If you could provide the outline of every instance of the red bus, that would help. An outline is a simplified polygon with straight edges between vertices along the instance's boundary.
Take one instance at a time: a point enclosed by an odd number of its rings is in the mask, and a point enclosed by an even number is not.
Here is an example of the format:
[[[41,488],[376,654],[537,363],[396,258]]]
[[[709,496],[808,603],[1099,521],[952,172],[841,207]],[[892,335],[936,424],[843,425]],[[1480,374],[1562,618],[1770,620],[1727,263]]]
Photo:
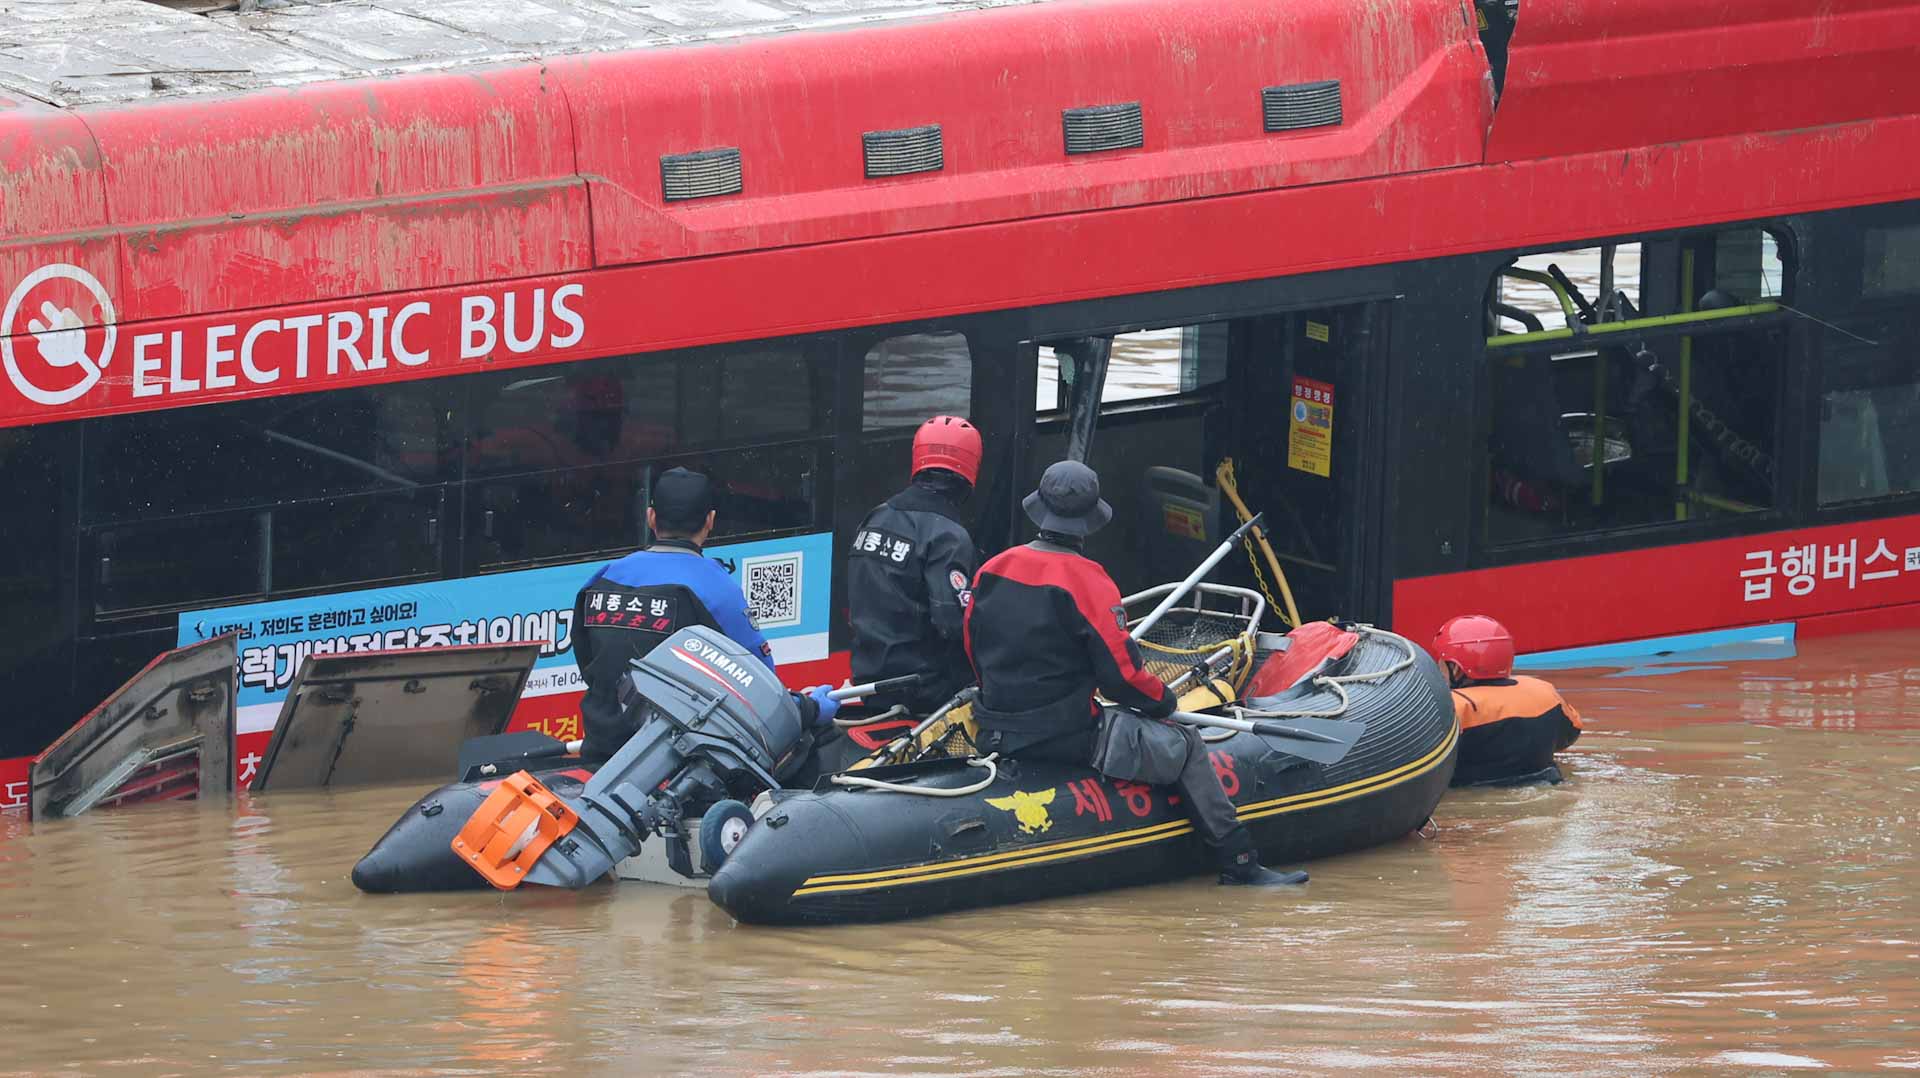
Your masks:
[[[561,0],[460,9],[308,3],[214,12],[53,2],[7,25],[25,47],[0,55],[0,550],[0,758],[34,753],[159,650],[224,631],[240,634],[242,735],[258,738],[290,671],[312,652],[540,638],[552,650],[524,705],[530,723],[564,723],[577,690],[564,613],[584,566],[635,546],[650,469],[696,463],[722,483],[721,542],[795,679],[834,672],[847,642],[838,552],[865,510],[903,480],[911,425],[928,413],[967,412],[987,437],[974,533],[987,551],[1024,538],[1016,502],[1048,461],[1088,453],[1122,521],[1094,545],[1124,587],[1175,576],[1226,518],[1211,477],[1231,457],[1246,501],[1267,513],[1304,616],[1364,618],[1419,637],[1468,608],[1500,616],[1531,652],[1889,624],[1920,611],[1920,63],[1920,4],[1905,0],[1522,1],[1337,0],[782,0],[609,9]]]

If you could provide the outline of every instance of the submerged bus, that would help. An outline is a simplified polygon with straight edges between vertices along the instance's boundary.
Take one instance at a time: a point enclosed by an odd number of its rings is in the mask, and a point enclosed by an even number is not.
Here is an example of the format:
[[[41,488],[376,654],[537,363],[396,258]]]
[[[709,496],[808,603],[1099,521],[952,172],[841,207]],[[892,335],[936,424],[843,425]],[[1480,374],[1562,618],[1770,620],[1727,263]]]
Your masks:
[[[1908,0],[1581,3],[1576,0],[1297,0],[795,0],[630,6],[559,0],[448,8],[415,0],[187,7],[54,0],[8,16],[0,88],[0,759],[32,755],[160,650],[236,632],[241,780],[302,657],[318,652],[538,640],[547,646],[521,703],[522,722],[565,735],[578,720],[569,607],[587,568],[640,543],[648,476],[680,463],[709,470],[724,490],[714,554],[737,573],[791,680],[842,673],[847,634],[840,553],[866,509],[903,482],[912,427],[932,413],[969,414],[987,442],[973,532],[988,552],[1026,537],[1018,503],[1045,464],[1073,452],[1097,466],[1120,521],[1091,545],[1125,588],[1178,576],[1230,519],[1214,477],[1229,458],[1243,499],[1265,514],[1303,616],[1366,619],[1419,638],[1467,609],[1500,616],[1529,653],[1648,642],[1684,634],[1835,631],[1920,621],[1920,6]],[[16,761],[0,803],[25,800]]]

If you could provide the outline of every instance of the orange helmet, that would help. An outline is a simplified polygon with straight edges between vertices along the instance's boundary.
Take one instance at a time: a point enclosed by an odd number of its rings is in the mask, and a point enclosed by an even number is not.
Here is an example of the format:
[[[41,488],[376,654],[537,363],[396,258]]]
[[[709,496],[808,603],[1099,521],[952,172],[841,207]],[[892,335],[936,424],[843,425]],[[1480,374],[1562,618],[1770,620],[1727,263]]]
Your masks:
[[[1493,618],[1482,615],[1463,615],[1447,620],[1437,632],[1430,650],[1437,660],[1472,680],[1494,680],[1508,677],[1512,671],[1515,653],[1512,636],[1504,626]]]
[[[913,440],[911,469],[914,474],[929,468],[942,468],[958,474],[970,484],[976,483],[983,452],[981,437],[976,428],[964,418],[949,416],[937,416],[923,422]]]

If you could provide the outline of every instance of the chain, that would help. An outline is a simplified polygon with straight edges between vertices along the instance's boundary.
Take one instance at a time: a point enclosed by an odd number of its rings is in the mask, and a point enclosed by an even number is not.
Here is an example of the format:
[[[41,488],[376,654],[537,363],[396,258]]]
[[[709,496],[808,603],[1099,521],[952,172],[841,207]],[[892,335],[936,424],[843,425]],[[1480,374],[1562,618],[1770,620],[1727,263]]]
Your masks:
[[[1746,439],[1734,430],[1696,396],[1690,396],[1688,403],[1693,417],[1706,431],[1722,453],[1757,473],[1761,480],[1770,483],[1773,476],[1773,461],[1770,455],[1756,443]],[[1677,399],[1681,393],[1679,383],[1670,370],[1662,363],[1656,360],[1648,365],[1662,380],[1664,385]]]
[[[1265,598],[1270,608],[1284,618],[1284,608],[1264,572],[1256,553],[1255,545],[1250,536],[1242,539],[1242,547],[1247,557],[1259,590]]]
[[[1284,624],[1286,609],[1270,583],[1258,558],[1253,532],[1242,538],[1242,548],[1247,557],[1259,590],[1269,605]],[[1235,467],[1232,460],[1224,461],[1217,475],[1218,481],[1233,488],[1237,493],[1237,479]]]

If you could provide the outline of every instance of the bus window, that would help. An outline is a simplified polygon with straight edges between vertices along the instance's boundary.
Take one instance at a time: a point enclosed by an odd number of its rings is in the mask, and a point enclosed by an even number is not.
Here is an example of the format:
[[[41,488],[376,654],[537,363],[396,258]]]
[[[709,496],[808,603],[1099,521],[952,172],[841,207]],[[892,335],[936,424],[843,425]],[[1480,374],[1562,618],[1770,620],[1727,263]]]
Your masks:
[[[273,510],[272,533],[266,540],[271,556],[271,589],[276,592],[316,590],[345,581],[371,583],[383,580],[417,579],[437,575],[440,563],[440,521],[452,522],[446,508],[447,488],[429,487],[412,491],[284,505]]]
[[[1159,582],[1158,577],[1188,569],[1185,546],[1175,543],[1172,556],[1158,540],[1169,526],[1161,488],[1184,479],[1201,486],[1209,472],[1204,453],[1206,417],[1218,387],[1226,378],[1229,322],[1149,329],[1113,335],[1089,461],[1101,476],[1102,496],[1112,505],[1118,526],[1105,529],[1088,540],[1087,553],[1104,564],[1126,592]],[[1038,346],[1038,409],[1043,419],[1029,461],[1032,484],[1045,467],[1069,453],[1067,410],[1075,364],[1066,347]],[[1201,534],[1211,527],[1208,511],[1193,519],[1179,515],[1180,526]],[[1203,543],[1200,534],[1182,534],[1174,538]]]
[[[94,614],[103,619],[262,597],[267,593],[268,564],[262,552],[271,533],[272,509],[147,521],[88,530],[91,559],[84,567],[93,584]]]
[[[118,619],[222,600],[436,574],[443,489],[459,463],[452,450],[457,390],[445,381],[263,399],[95,420],[83,427],[81,510],[82,574],[90,589],[95,618]]]
[[[235,601],[323,589],[344,584],[367,584],[429,577],[439,573],[440,523],[448,519],[445,507],[446,487],[435,485],[394,492],[290,502],[276,506],[102,525],[85,529],[91,561],[82,568],[91,577],[95,616],[108,620],[224,601]]]
[[[868,432],[916,427],[928,417],[942,414],[968,416],[971,410],[972,384],[972,358],[965,335],[953,331],[901,335],[883,340],[869,349],[865,356],[862,430]]]
[[[619,461],[644,459],[672,451],[679,442],[676,405],[680,386],[676,365],[669,359],[643,358],[585,363],[563,368],[483,376],[473,381],[475,427],[466,446],[468,471],[477,476],[585,467]]]
[[[824,408],[817,406],[820,396],[814,390],[815,379],[830,373],[823,365],[817,369],[802,350],[791,348],[783,350],[755,350],[726,356],[720,363],[721,380],[719,393],[711,411],[720,418],[720,436],[724,441],[758,440],[783,435],[802,434],[825,427]],[[686,400],[681,405],[690,416],[703,406],[698,400]]]
[[[1102,405],[1145,400],[1193,392],[1223,381],[1226,376],[1226,321],[1199,325],[1150,329],[1114,335],[1107,373],[1101,395]],[[1072,379],[1071,360],[1063,373],[1061,354],[1051,346],[1039,346],[1035,412],[1045,415],[1065,410],[1068,384]]]
[[[1869,299],[1896,296],[1920,296],[1920,224],[1901,227],[1869,228],[1863,232],[1864,265],[1862,274],[1861,295]]]
[[[1579,306],[1561,301],[1572,293],[1559,284],[1556,273],[1592,303],[1612,294],[1615,308],[1638,312],[1641,308],[1641,245],[1637,242],[1617,245],[1611,252],[1611,266],[1606,270],[1608,251],[1600,246],[1525,255],[1495,278],[1489,333],[1539,331],[1567,326],[1570,309],[1577,317]]]
[[[1680,258],[1693,258],[1696,299],[1716,290],[1749,303],[1783,298],[1787,272],[1779,240],[1770,230],[1754,227],[1724,231],[1682,243],[1633,241],[1522,255],[1493,279],[1489,311],[1489,334],[1505,334],[1562,329],[1575,322],[1587,324],[1624,320],[1645,315],[1683,313],[1693,309],[1673,286]]]
[[[1775,459],[1787,335],[1780,298],[1789,281],[1781,242],[1769,232],[1749,227],[1708,235],[1526,256],[1498,273],[1489,288],[1488,484],[1484,537],[1492,545],[1770,509],[1776,505]]]
[[[442,481],[457,475],[452,422],[456,392],[445,380],[259,399],[195,408],[111,417],[90,422],[85,429],[82,525],[187,514],[361,492],[401,489]]]
[[[810,529],[815,524],[815,477],[820,474],[819,445],[804,443],[682,456],[501,478],[472,484],[470,503],[474,508],[467,535],[480,569],[491,569],[627,553],[642,542],[644,495],[655,475],[675,466],[706,473],[715,485],[715,541]]]
[[[0,623],[8,627],[0,636],[0,696],[9,715],[63,715],[72,662],[72,643],[62,582],[71,576],[64,563],[72,557],[72,542],[61,521],[62,504],[70,500],[76,427],[64,424],[0,429],[0,489],[7,492],[8,507],[0,515],[0,545],[8,554],[0,563]],[[44,748],[45,722],[0,721],[0,758],[29,754]]]
[[[1864,228],[1861,235],[1860,306],[1856,314],[1825,328],[1821,335],[1822,399],[1821,403],[1818,486],[1819,503],[1827,505],[1920,491],[1920,226]]]
[[[954,330],[897,335],[872,344],[862,358],[863,400],[859,451],[841,473],[844,484],[836,498],[850,512],[862,514],[902,489],[909,479],[912,438],[922,422],[936,414],[973,418],[974,355],[967,336]]]
[[[830,366],[813,363],[803,345],[777,343],[590,361],[534,374],[511,372],[474,379],[476,430],[468,440],[469,484],[466,534],[469,564],[485,570],[628,552],[643,540],[645,492],[654,475],[677,464],[706,472],[720,488],[715,539],[809,528],[815,521],[812,491],[820,454],[830,437]]]
[[[1036,383],[1035,412],[1042,416],[1058,414],[1064,412],[1066,401],[1065,387],[1062,382],[1060,356],[1051,346],[1041,345],[1038,351],[1038,369]]]

